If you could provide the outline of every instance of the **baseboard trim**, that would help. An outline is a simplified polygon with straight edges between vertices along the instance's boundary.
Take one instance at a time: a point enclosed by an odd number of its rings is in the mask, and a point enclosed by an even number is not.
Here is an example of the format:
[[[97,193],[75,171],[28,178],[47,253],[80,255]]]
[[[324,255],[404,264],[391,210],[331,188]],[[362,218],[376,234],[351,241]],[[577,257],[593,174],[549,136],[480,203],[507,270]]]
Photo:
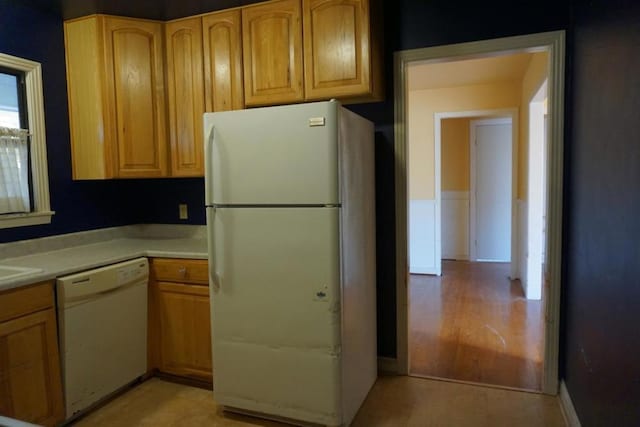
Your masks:
[[[396,358],[382,357],[378,357],[378,372],[386,374],[398,374],[398,363]]]
[[[469,261],[469,255],[467,254],[452,254],[454,255],[448,254],[443,254],[442,257],[442,261],[450,260],[459,261]]]
[[[560,404],[566,422],[569,427],[581,427],[581,424],[574,407],[570,396],[568,390],[564,381],[561,381],[560,386]]]

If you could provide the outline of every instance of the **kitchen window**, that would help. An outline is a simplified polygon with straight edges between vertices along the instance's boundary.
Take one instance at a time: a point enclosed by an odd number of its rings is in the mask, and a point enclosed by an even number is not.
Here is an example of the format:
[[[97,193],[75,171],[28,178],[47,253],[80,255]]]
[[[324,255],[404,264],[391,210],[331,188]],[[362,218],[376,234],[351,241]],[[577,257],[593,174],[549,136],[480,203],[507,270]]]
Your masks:
[[[42,86],[41,65],[36,62],[0,53],[0,228],[5,228],[50,223],[53,212],[50,210]]]

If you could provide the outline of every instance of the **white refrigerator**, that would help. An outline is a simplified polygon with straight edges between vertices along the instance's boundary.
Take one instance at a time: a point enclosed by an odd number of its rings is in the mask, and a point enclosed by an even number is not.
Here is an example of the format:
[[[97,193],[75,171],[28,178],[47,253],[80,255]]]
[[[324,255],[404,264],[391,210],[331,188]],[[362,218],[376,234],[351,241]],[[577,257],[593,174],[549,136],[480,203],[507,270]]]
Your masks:
[[[209,252],[214,380],[214,399],[227,409],[265,417],[334,426],[349,425],[377,377],[375,262],[374,137],[372,123],[342,107],[338,101],[323,102],[204,114],[206,157],[206,197]]]

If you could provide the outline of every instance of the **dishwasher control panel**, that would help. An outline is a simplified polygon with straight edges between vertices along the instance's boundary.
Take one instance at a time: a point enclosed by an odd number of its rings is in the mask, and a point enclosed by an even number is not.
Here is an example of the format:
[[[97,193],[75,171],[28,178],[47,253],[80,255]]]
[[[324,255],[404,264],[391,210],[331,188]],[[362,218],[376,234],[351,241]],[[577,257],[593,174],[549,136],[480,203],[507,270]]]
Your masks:
[[[147,258],[138,258],[131,260],[122,262],[106,266],[60,278],[57,281],[57,297],[59,306],[63,306],[70,303],[78,303],[87,299],[106,292],[111,292],[127,286],[142,282],[147,283],[149,273],[148,262]]]
[[[122,285],[140,280],[148,276],[148,265],[145,258],[144,262],[140,262],[132,265],[128,265],[118,268],[116,275],[118,285]]]

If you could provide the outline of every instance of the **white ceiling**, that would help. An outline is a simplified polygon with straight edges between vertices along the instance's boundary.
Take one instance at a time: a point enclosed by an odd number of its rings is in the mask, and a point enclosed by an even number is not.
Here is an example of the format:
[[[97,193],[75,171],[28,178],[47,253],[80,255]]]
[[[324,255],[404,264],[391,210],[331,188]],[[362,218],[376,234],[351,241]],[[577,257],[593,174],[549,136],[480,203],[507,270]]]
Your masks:
[[[408,64],[408,90],[418,90],[460,86],[492,83],[510,81],[521,81],[533,54],[529,53],[516,54],[448,62],[432,63]]]

